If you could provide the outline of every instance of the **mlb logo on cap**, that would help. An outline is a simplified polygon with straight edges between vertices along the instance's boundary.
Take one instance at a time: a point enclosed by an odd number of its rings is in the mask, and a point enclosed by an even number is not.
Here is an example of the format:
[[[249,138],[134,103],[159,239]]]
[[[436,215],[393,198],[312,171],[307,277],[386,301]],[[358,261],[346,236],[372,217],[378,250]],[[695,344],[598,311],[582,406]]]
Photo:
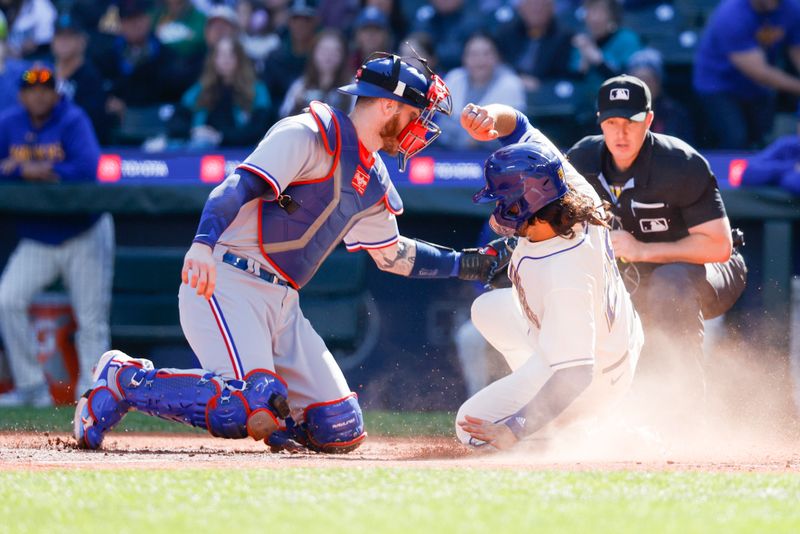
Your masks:
[[[600,87],[597,98],[598,124],[610,118],[623,118],[638,122],[644,121],[652,107],[650,90],[642,80],[633,76],[623,75],[607,79]]]
[[[610,101],[621,100],[630,100],[630,94],[628,89],[620,88],[615,88],[610,91]]]

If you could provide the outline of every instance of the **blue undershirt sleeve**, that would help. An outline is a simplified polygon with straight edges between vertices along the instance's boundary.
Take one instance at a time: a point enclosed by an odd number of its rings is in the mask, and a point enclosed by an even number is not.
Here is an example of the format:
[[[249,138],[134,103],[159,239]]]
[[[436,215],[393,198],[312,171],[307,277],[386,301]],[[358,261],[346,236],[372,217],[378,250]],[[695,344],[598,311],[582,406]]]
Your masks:
[[[561,414],[583,391],[587,389],[592,380],[593,365],[589,364],[571,367],[556,371],[528,404],[522,408],[504,422],[512,431],[519,440],[531,435]]]
[[[416,247],[416,258],[409,277],[414,278],[445,278],[456,277],[459,273],[460,259],[461,253],[454,250],[431,244],[415,239]]]
[[[193,241],[203,243],[213,248],[221,235],[231,224],[244,204],[271,191],[270,187],[263,179],[248,171],[240,168],[230,175],[218,186],[211,193],[205,204],[197,231]]]
[[[527,132],[533,128],[526,116],[516,109],[516,125],[514,130],[508,135],[499,138],[499,141],[505,146],[521,142],[522,138]]]

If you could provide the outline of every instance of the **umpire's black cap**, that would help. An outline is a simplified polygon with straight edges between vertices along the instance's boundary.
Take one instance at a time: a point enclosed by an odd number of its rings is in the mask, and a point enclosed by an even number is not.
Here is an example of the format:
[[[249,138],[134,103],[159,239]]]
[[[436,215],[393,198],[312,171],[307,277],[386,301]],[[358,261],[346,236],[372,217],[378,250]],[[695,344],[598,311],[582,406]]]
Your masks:
[[[645,82],[636,77],[628,75],[623,75],[607,79],[599,89],[597,100],[598,123],[601,123],[607,119],[617,117],[625,118],[632,121],[641,122],[645,120],[648,112],[652,109],[651,94],[649,89]]]

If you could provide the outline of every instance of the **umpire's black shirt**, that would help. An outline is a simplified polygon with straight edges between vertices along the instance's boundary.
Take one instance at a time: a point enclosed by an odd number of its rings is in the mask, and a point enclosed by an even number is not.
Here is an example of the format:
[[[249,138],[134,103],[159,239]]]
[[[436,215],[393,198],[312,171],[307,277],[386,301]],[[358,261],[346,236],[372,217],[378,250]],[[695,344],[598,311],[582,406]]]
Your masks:
[[[672,242],[688,236],[688,228],[726,216],[725,210],[715,177],[704,157],[686,143],[676,137],[648,132],[643,145],[631,168],[623,172],[616,169],[602,136],[588,136],[573,146],[567,154],[570,161],[595,189],[601,197],[612,204],[614,213],[623,228],[641,242]]]

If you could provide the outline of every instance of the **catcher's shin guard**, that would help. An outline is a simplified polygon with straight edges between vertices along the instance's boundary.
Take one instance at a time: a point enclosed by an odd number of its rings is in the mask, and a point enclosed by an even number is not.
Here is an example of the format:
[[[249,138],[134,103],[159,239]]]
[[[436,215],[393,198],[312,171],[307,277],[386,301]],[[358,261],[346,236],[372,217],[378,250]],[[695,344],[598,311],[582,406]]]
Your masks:
[[[201,370],[182,371],[170,369],[154,369],[149,360],[132,360],[117,366],[111,366],[106,380],[108,393],[91,393],[87,398],[88,411],[96,413],[100,402],[107,401],[101,406],[110,411],[112,404],[107,399],[112,396],[115,410],[105,417],[95,417],[94,420],[113,420],[113,414],[133,409],[158,417],[206,429],[214,436],[226,438],[242,438],[250,436],[258,440],[265,439],[280,426],[278,419],[288,416],[287,389],[281,378],[269,371],[260,369],[249,372],[243,380],[225,380],[212,373]],[[101,440],[84,440],[84,446],[95,448],[100,447]],[[100,428],[101,435],[109,430],[120,419],[116,419],[111,425],[105,424]],[[147,362],[136,366],[131,362]]]
[[[278,419],[288,416],[289,412],[287,401],[288,391],[281,378],[269,371],[261,369],[250,371],[243,380],[225,380],[211,373],[185,372],[181,371],[131,368],[123,370],[117,380],[125,399],[133,409],[158,417],[206,429],[214,436],[218,437],[238,439],[250,436],[258,440],[265,439],[280,426]]]

